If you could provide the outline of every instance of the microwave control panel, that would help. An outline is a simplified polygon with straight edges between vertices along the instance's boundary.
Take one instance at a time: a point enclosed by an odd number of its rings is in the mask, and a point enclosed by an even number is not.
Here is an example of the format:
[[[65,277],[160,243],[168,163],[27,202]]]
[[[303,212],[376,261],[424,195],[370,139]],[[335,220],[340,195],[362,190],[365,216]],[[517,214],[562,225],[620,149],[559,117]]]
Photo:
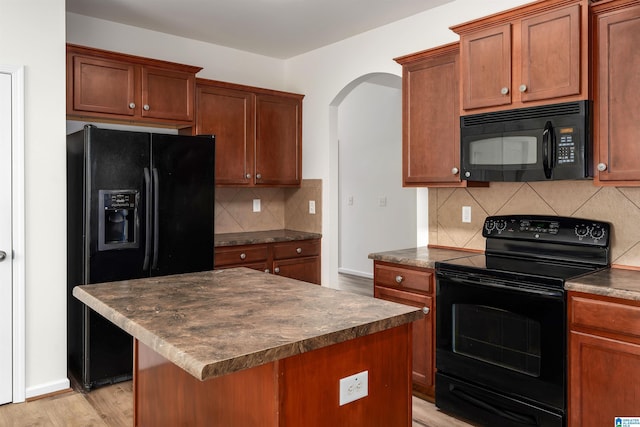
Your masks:
[[[559,128],[556,137],[556,151],[556,160],[558,165],[576,163],[576,149],[577,151],[576,141],[579,141],[579,136],[577,130],[572,127],[565,127],[563,128]]]

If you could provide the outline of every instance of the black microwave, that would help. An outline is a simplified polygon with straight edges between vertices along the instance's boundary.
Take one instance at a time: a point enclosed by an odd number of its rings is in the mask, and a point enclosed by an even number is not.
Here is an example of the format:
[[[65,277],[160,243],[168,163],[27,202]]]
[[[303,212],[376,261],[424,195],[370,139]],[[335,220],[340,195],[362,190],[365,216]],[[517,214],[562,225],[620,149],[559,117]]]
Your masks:
[[[590,131],[590,101],[585,101],[574,102],[525,108],[465,116],[461,116],[461,178],[470,181],[506,181],[511,182],[588,179],[592,176],[592,155]]]

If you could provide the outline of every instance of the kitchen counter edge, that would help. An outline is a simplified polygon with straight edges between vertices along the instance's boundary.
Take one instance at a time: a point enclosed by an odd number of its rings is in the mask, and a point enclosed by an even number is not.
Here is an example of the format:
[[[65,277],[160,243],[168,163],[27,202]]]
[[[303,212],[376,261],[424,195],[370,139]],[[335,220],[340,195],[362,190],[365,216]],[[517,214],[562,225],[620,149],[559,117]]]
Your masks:
[[[444,261],[472,256],[479,253],[464,250],[446,249],[425,246],[420,247],[402,249],[382,252],[370,253],[367,257],[375,261],[380,261],[409,266],[433,269],[436,262]]]
[[[320,233],[316,233],[301,231],[286,229],[281,229],[277,230],[260,231],[248,232],[222,233],[214,234],[214,247],[240,246],[245,245],[271,243],[297,241],[304,240],[319,239],[323,237]]]

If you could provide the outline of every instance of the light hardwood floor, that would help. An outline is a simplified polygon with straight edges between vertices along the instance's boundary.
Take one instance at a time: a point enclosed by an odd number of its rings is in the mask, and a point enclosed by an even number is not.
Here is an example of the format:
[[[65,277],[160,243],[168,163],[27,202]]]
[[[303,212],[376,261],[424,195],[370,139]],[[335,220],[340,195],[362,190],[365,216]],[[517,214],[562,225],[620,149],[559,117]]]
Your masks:
[[[9,404],[0,406],[0,426],[23,427],[129,427],[133,425],[133,410],[132,381],[102,387],[87,393],[75,390],[53,396],[18,404]],[[413,420],[412,427],[469,427],[470,425],[451,417],[439,411],[432,403],[413,397]]]

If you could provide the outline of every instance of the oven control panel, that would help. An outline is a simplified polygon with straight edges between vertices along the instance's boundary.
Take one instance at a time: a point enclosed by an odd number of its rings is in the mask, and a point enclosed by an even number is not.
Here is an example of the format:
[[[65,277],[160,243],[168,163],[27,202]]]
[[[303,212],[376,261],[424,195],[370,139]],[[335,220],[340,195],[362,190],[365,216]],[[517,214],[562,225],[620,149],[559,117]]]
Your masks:
[[[568,217],[533,215],[508,215],[506,216],[491,216],[486,218],[483,229],[483,236],[489,238],[527,240],[548,241],[548,242],[609,247],[610,224],[602,221]]]

